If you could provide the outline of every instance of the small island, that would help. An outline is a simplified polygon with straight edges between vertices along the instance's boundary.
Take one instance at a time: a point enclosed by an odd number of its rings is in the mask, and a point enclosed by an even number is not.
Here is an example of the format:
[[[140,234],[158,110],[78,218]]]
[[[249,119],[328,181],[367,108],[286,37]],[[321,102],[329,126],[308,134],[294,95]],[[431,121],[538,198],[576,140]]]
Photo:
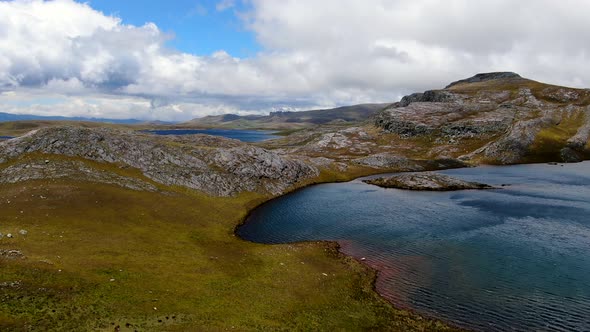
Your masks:
[[[433,191],[448,191],[472,189],[495,189],[495,187],[482,183],[466,181],[442,174],[431,172],[423,172],[421,173],[410,173],[397,175],[389,177],[383,177],[365,180],[363,182],[385,188],[393,188],[410,190]]]

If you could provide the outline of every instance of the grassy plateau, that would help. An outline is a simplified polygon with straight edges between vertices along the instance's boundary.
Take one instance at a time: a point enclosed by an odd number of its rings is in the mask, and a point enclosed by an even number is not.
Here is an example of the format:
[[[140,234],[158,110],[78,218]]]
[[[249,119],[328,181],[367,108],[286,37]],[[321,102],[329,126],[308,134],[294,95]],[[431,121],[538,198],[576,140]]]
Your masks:
[[[333,243],[305,243],[285,245],[264,245],[247,242],[236,237],[233,231],[251,209],[270,198],[249,192],[233,198],[214,198],[187,189],[159,186],[159,192],[136,191],[97,183],[62,180],[38,180],[0,186],[0,232],[4,234],[0,244],[0,331],[126,331],[325,330],[408,330],[417,331],[450,329],[444,325],[392,307],[373,291],[374,272],[351,259],[341,256]],[[83,161],[98,171],[110,171],[147,180],[137,171],[106,164]],[[323,175],[321,181],[338,180],[330,175]],[[19,250],[18,256],[5,254],[10,250]],[[59,156],[42,156],[51,159]],[[10,232],[14,238],[5,237]]]

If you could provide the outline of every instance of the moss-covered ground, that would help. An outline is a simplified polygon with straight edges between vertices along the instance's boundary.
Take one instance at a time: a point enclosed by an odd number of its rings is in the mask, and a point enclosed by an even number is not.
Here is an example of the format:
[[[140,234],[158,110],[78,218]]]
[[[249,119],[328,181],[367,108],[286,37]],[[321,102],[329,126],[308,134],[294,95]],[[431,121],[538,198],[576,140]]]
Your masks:
[[[443,324],[421,318],[408,312],[394,309],[373,291],[374,273],[353,260],[340,255],[334,245],[327,243],[308,243],[285,245],[264,245],[247,242],[235,237],[233,230],[249,211],[269,197],[248,193],[232,198],[215,198],[179,188],[160,187],[161,192],[140,192],[109,185],[61,180],[45,180],[0,185],[0,233],[12,233],[15,237],[0,239],[0,250],[19,250],[25,257],[0,256],[0,331],[74,331],[97,330],[111,331],[320,330],[328,331],[349,330],[437,330],[446,328]],[[111,166],[88,163],[102,172]],[[142,176],[132,170],[122,170],[129,176]],[[338,180],[326,173],[321,180]],[[112,171],[123,172],[112,165]]]

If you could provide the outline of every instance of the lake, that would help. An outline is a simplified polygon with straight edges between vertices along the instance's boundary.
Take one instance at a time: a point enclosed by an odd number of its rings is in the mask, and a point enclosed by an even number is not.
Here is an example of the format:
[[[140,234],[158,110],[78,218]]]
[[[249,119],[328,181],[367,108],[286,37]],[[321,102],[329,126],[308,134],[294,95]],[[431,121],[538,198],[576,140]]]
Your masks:
[[[440,172],[463,179],[496,185],[511,184],[501,189],[476,191],[424,192],[379,188],[357,180],[346,183],[323,184],[309,187],[268,202],[252,212],[245,224],[236,230],[237,234],[247,240],[264,243],[284,243],[313,240],[337,240],[341,245],[342,251],[364,261],[380,271],[376,284],[377,290],[394,305],[467,328],[485,331],[521,331],[540,330],[563,331],[590,331],[590,162],[576,164],[556,165],[539,164],[496,167],[490,166],[442,171]]]
[[[220,136],[228,138],[235,139],[245,142],[258,142],[281,137],[272,134],[276,133],[272,131],[252,130],[224,129],[189,129],[185,130],[181,129],[174,129],[172,130],[147,130],[143,132],[152,133],[158,135],[181,135],[204,134],[216,136]]]

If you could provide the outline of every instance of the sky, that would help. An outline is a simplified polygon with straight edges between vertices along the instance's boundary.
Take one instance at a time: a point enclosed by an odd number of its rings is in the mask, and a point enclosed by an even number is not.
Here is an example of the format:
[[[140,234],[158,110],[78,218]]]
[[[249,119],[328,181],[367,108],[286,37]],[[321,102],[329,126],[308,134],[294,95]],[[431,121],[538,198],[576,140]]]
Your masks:
[[[304,110],[373,102],[393,102],[410,93],[443,87],[452,81],[472,76],[478,72],[513,71],[525,77],[554,84],[585,88],[590,86],[590,1],[582,0],[287,0],[85,0],[0,0],[0,112],[26,114],[183,121],[198,117],[228,113],[245,114],[262,114],[278,110]]]

